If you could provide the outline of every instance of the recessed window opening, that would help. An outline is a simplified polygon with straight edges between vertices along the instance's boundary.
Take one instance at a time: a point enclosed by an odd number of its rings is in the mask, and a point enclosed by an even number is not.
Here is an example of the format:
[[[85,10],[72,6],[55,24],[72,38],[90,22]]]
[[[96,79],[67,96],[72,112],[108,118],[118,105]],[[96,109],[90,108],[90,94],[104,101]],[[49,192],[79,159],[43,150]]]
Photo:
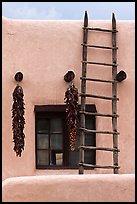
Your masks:
[[[69,133],[67,129],[66,120],[66,118],[65,105],[46,105],[42,106],[35,106],[35,133],[36,143],[35,147],[36,151],[36,168],[39,169],[45,169],[49,168],[53,169],[62,168],[78,168],[79,159],[79,155],[80,137],[80,133],[79,128],[77,128],[76,149],[73,151],[70,150],[69,141]],[[96,162],[96,154],[95,150],[91,151],[86,150],[84,155],[85,159],[85,163],[91,164],[95,164]],[[95,133],[89,133],[85,135],[85,145],[90,146],[96,146],[96,137]],[[86,128],[89,129],[96,129],[95,118],[95,116],[86,116]],[[86,105],[86,107],[87,111],[96,112],[96,110],[95,105]]]

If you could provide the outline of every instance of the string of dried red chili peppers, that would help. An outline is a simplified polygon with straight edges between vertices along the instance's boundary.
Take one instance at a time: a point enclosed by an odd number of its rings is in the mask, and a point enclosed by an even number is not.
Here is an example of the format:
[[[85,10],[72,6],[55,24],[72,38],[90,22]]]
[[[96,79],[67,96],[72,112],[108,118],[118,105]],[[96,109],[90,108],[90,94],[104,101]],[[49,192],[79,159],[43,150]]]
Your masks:
[[[16,153],[16,157],[17,156],[21,157],[22,150],[24,150],[24,142],[25,134],[23,133],[25,121],[24,116],[24,101],[23,96],[24,96],[22,87],[18,85],[17,85],[15,89],[14,88],[13,97],[12,114],[12,124],[13,136],[14,148],[13,148]]]
[[[75,150],[76,138],[76,131],[78,123],[78,89],[73,85],[75,84],[71,84],[65,93],[65,98],[64,98],[66,105],[66,114],[67,114],[66,118],[69,131],[70,137],[70,148],[73,152]]]

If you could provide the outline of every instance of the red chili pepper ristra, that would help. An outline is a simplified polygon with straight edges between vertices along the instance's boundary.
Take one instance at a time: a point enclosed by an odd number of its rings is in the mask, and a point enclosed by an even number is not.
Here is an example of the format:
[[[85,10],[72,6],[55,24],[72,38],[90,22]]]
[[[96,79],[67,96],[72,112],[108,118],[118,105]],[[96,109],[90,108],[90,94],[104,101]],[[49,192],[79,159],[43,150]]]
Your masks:
[[[73,85],[75,84],[71,84],[65,93],[65,98],[64,98],[66,105],[66,111],[67,117],[66,115],[67,125],[69,130],[70,138],[70,148],[73,152],[75,150],[76,138],[76,131],[78,123],[78,89]]]
[[[15,89],[14,88],[13,97],[12,114],[12,124],[13,136],[14,148],[13,148],[16,153],[16,157],[17,156],[21,157],[22,150],[24,150],[24,142],[25,134],[23,133],[25,121],[24,116],[24,101],[23,96],[24,96],[22,87],[18,85],[17,85]]]

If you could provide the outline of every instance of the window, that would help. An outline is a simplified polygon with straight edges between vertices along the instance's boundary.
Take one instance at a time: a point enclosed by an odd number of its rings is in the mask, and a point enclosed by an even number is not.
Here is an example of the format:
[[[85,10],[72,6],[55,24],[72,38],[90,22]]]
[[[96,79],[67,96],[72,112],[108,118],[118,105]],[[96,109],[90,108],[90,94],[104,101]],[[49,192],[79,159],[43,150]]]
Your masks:
[[[76,148],[73,152],[69,148],[69,136],[66,124],[66,118],[65,105],[46,105],[44,106],[35,106],[35,123],[36,145],[36,168],[38,169],[55,168],[78,168],[79,158],[79,151],[78,147],[80,144],[80,135],[79,128],[77,129]],[[85,163],[91,164],[95,164],[96,160],[95,158],[96,154],[95,150],[90,151],[86,150],[88,151],[85,151]],[[89,133],[85,135],[85,145],[94,146],[96,146],[96,140],[95,133]],[[86,118],[86,128],[93,129],[95,129],[95,117],[93,116],[89,116],[87,117]],[[96,110],[95,106],[93,105],[86,105],[87,112],[88,111],[95,112]]]

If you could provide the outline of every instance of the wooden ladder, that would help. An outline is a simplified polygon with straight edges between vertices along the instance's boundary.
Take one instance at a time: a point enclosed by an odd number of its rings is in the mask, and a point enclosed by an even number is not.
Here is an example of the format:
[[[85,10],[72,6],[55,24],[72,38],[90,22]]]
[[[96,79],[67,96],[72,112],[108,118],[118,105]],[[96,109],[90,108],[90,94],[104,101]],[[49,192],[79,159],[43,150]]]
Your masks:
[[[85,11],[84,22],[83,32],[82,55],[82,77],[80,77],[81,81],[81,91],[80,95],[81,99],[80,122],[80,145],[79,150],[80,148],[79,155],[79,174],[83,174],[84,172],[84,167],[95,168],[100,168],[113,169],[114,174],[118,174],[120,166],[118,166],[118,152],[120,151],[118,148],[118,136],[119,132],[117,132],[117,100],[119,100],[117,97],[117,82],[116,78],[117,72],[117,51],[118,47],[116,45],[116,33],[118,32],[116,29],[116,21],[114,13],[112,15],[112,30],[110,29],[92,28],[88,27],[88,16],[87,11]],[[113,165],[107,166],[98,165],[86,164],[84,161],[84,150],[98,150],[109,151],[113,152]],[[85,111],[86,101],[86,97],[91,97],[100,99],[111,100],[112,102],[112,114],[93,113]],[[113,130],[111,131],[90,130],[85,128],[85,116],[87,115],[91,115],[105,117],[111,117],[112,119],[112,126]],[[84,145],[85,141],[85,133],[91,133],[112,134],[113,136],[113,148],[96,147],[92,146],[86,146]],[[111,66],[112,68],[112,79],[110,80],[106,80],[91,78],[87,78],[86,76],[87,68],[87,64],[92,64],[106,66]],[[99,95],[87,94],[86,91],[86,81],[103,82],[110,83],[112,86],[112,97],[108,97]],[[112,52],[112,63],[100,63],[91,61],[87,61],[87,52],[89,47],[95,48],[106,49],[110,49]],[[112,36],[112,46],[107,46],[91,45],[87,44],[88,40],[88,31],[90,31],[109,32]]]

